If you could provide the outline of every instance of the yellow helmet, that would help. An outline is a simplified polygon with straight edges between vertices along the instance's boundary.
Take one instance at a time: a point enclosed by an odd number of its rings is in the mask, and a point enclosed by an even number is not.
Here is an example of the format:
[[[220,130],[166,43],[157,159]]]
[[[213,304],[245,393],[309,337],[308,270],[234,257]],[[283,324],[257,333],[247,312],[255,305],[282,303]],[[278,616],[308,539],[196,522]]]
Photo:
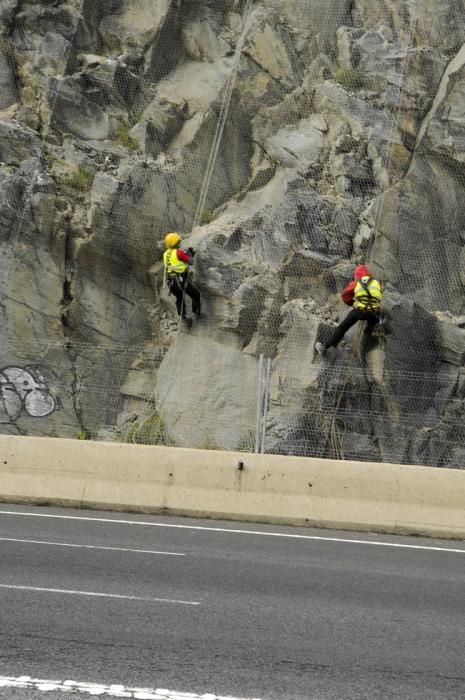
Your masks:
[[[164,240],[167,247],[168,248],[175,248],[181,241],[181,237],[178,233],[174,232],[171,232],[166,235]]]

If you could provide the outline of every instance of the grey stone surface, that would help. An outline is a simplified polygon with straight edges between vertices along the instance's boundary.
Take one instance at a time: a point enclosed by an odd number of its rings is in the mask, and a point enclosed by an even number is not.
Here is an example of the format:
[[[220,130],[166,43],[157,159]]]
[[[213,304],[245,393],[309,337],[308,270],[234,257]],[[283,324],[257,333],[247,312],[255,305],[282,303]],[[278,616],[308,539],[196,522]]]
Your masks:
[[[401,0],[329,2],[257,0],[246,28],[243,53],[236,66],[234,55],[242,27],[242,3],[176,0],[25,2],[7,1],[1,5],[0,84],[0,245],[4,264],[0,273],[2,329],[0,379],[0,416],[6,430],[122,439],[144,420],[170,443],[250,449],[254,430],[257,358],[261,352],[273,358],[268,450],[288,453],[333,455],[337,438],[333,418],[339,414],[340,447],[346,457],[459,466],[463,401],[465,244],[463,194],[465,150],[465,19],[463,1]],[[385,303],[391,331],[381,344],[355,330],[325,364],[313,355],[314,341],[325,338],[347,311],[337,296],[358,263],[368,261],[386,286]],[[203,298],[203,317],[191,330],[178,328],[172,297],[162,288],[161,241],[168,230],[179,230],[197,250],[193,274]],[[53,404],[53,411],[31,425],[27,402],[3,367],[24,368],[36,397],[33,410]],[[224,108],[228,109],[203,210],[196,210]],[[235,88],[227,105],[229,80],[235,75]],[[202,224],[192,231],[196,213]]]
[[[6,42],[0,41],[0,110],[7,108],[18,101],[19,96],[15,72],[14,62],[12,57],[10,48]]]

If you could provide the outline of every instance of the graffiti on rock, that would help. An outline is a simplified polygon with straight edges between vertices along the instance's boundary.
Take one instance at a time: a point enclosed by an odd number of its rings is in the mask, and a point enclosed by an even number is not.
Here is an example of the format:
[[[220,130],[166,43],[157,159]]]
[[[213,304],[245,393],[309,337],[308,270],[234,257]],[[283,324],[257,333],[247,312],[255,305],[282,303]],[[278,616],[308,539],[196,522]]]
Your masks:
[[[52,395],[45,379],[37,367],[5,367],[0,370],[0,423],[11,422],[15,421],[23,411],[30,417],[43,418],[49,415],[58,408],[57,400]]]

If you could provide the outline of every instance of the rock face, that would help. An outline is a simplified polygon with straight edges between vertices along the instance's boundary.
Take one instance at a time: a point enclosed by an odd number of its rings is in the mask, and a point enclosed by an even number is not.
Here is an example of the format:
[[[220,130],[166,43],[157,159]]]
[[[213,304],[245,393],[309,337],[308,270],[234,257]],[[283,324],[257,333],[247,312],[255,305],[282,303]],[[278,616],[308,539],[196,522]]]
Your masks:
[[[0,6],[0,190],[1,250],[0,421],[4,431],[252,451],[256,439],[259,357],[272,358],[265,449],[271,452],[463,467],[465,454],[465,233],[464,183],[465,143],[465,6],[456,0],[346,0],[223,0],[122,0],[5,1]],[[338,350],[321,363],[312,349],[347,311],[337,294],[362,261],[384,282],[389,335],[380,340],[355,327]],[[202,294],[203,312],[192,328],[178,323],[173,302],[163,284],[161,239],[177,229],[197,251],[193,274]]]

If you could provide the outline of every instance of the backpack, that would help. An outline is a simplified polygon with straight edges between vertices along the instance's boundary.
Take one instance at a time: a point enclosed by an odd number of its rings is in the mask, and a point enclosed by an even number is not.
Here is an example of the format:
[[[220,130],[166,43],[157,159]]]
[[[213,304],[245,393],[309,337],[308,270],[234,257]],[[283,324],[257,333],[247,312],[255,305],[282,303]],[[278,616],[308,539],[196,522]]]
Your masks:
[[[354,291],[356,283],[355,281],[352,281],[343,289],[340,295],[342,300],[345,304],[349,306],[353,306],[354,300]]]

